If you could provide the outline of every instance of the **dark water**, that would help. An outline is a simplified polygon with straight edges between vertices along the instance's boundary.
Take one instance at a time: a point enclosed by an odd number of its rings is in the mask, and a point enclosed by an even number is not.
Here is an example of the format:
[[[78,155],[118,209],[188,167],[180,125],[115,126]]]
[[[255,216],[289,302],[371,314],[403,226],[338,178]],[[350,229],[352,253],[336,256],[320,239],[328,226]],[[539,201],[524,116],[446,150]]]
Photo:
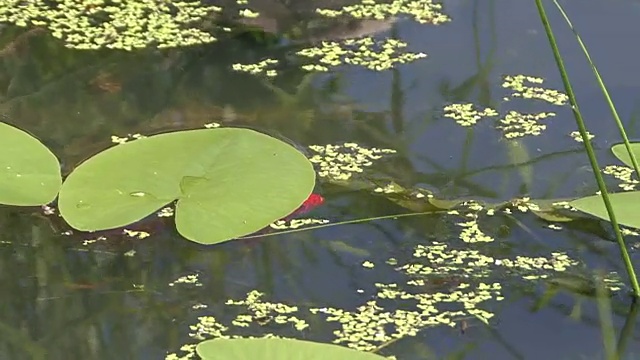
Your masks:
[[[524,101],[503,103],[502,75],[526,74],[545,78],[545,88],[563,88],[533,1],[449,1],[443,9],[454,21],[440,26],[422,25],[402,17],[372,35],[377,38],[394,37],[407,41],[409,51],[428,53],[428,58],[379,73],[348,65],[311,76],[292,64],[279,64],[279,75],[272,80],[231,70],[232,64],[257,62],[268,57],[284,59],[297,49],[324,40],[353,37],[359,27],[307,34],[291,40],[245,34],[220,39],[217,43],[162,51],[72,51],[44,33],[26,34],[26,30],[7,26],[1,31],[0,106],[4,121],[33,133],[58,155],[66,172],[89,156],[111,145],[110,137],[200,127],[212,121],[227,126],[248,126],[286,137],[301,145],[356,142],[364,146],[398,150],[370,175],[429,189],[442,198],[468,198],[495,202],[516,198],[553,199],[584,195],[596,191],[586,156],[568,134],[576,128],[568,106],[552,108],[557,113],[542,136],[520,139],[528,166],[515,166],[503,139],[491,123],[483,123],[468,131],[443,116],[442,107],[453,102],[470,102],[483,107],[536,111],[541,109]],[[407,277],[385,263],[390,257],[408,263],[417,244],[448,243],[449,249],[479,249],[495,258],[546,256],[561,250],[580,262],[581,274],[597,269],[625,274],[608,227],[596,221],[573,222],[556,232],[530,213],[481,218],[481,228],[497,240],[486,245],[460,242],[460,217],[442,214],[373,221],[204,247],[183,240],[167,220],[140,225],[153,235],[141,241],[111,232],[106,240],[83,246],[83,240],[98,237],[90,234],[62,235],[68,229],[54,216],[45,216],[40,209],[1,208],[0,220],[0,359],[156,359],[177,352],[183,344],[197,342],[188,335],[200,316],[212,316],[232,329],[226,335],[261,336],[267,333],[331,343],[335,326],[309,314],[307,309],[333,307],[351,311],[377,297],[376,283],[406,283]],[[379,353],[403,359],[603,359],[603,339],[596,300],[564,291],[544,301],[548,283],[497,273],[492,279],[502,284],[503,300],[483,302],[481,307],[494,314],[487,325],[470,315],[458,320],[456,326],[428,326],[383,348]],[[591,0],[565,5],[586,43],[633,138],[639,138],[640,73],[637,68],[640,9],[638,1]],[[589,68],[572,35],[553,7],[548,7],[570,74],[603,166],[617,163],[607,149],[618,137]],[[309,215],[337,221],[408,212],[383,197],[370,192],[320,184],[326,203]],[[254,288],[264,293],[262,300],[297,305],[310,326],[301,332],[269,320],[240,329],[230,325],[240,310],[226,307],[226,299],[244,299]],[[615,335],[625,334],[625,360],[640,357],[639,333],[624,323],[635,323],[625,288],[610,299]],[[293,12],[279,12],[267,2],[254,5],[286,33],[298,13],[312,18],[307,3],[292,4]],[[199,285],[169,283],[197,273]],[[385,301],[385,310],[404,309],[402,301]],[[367,260],[377,265],[371,269],[361,266]],[[522,176],[525,168],[533,178]]]

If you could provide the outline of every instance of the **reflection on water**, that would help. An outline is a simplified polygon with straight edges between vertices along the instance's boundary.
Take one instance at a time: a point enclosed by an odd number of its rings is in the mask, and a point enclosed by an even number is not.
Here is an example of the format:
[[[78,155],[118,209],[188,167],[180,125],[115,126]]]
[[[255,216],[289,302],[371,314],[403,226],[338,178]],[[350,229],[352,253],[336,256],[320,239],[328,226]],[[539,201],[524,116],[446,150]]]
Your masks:
[[[219,31],[216,42],[191,47],[127,52],[104,49],[95,51],[70,50],[44,30],[5,26],[0,36],[0,109],[4,120],[37,136],[59,156],[66,174],[81,161],[115,143],[166,131],[217,126],[242,126],[263,129],[314,151],[328,144],[358,144],[365,149],[392,149],[396,152],[375,161],[350,183],[319,176],[324,204],[308,215],[340,221],[428,210],[430,215],[398,217],[240,240],[209,247],[183,241],[173,228],[170,208],[125,229],[93,234],[72,231],[57,218],[55,204],[45,209],[0,207],[0,332],[0,359],[126,358],[131,359],[164,358],[168,353],[187,354],[181,346],[197,342],[193,337],[279,335],[348,345],[403,359],[460,358],[477,359],[602,358],[604,350],[599,307],[610,306],[617,344],[631,360],[640,350],[633,309],[621,288],[605,302],[595,300],[598,287],[583,266],[601,270],[609,289],[620,285],[609,275],[624,272],[607,226],[588,219],[553,225],[524,199],[561,199],[595,192],[580,145],[569,136],[575,130],[569,108],[508,97],[504,75],[526,74],[544,78],[547,89],[562,88],[532,4],[501,1],[445,3],[443,10],[453,21],[440,26],[421,25],[408,13],[381,20],[345,18],[323,19],[315,8],[340,9],[343,2],[278,2],[262,0],[250,4],[259,17],[238,17],[242,5],[214,3],[228,9],[202,25],[228,27],[230,32]],[[617,60],[637,57],[637,47],[612,50],[610,38],[638,38],[637,29],[628,26],[640,16],[635,6],[626,3],[589,1],[570,8],[632,132],[638,131],[634,115],[640,81],[634,64]],[[349,57],[331,44],[332,53],[323,55],[328,72],[306,71],[298,51],[372,35],[385,52],[384,38],[393,37],[407,44],[402,53],[425,53],[429,56],[378,73],[352,64],[337,67],[330,63]],[[596,89],[577,49],[567,45],[566,53],[587,114],[600,114],[587,124],[607,166],[616,163],[606,150],[615,137],[602,117],[602,105],[593,99]],[[512,111],[524,113],[552,112],[541,135],[505,140],[495,122]],[[474,127],[462,127],[449,110],[466,103],[475,105],[478,115],[492,108],[496,119],[473,119]],[[464,211],[452,212],[452,200],[514,200],[512,210],[466,207]],[[255,64],[266,59],[275,76],[234,71],[234,64]],[[371,329],[371,336],[357,339],[356,327]],[[436,210],[423,205],[434,194]],[[398,187],[409,191],[393,198]],[[568,44],[572,35],[558,34]],[[343,320],[347,314],[361,323]]]

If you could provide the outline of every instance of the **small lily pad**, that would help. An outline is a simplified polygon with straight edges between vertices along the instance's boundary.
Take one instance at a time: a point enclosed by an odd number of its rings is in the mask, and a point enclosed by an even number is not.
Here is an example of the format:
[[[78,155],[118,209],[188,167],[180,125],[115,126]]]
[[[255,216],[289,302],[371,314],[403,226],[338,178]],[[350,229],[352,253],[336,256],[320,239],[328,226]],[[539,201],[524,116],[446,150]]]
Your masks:
[[[176,199],[176,227],[180,234],[192,241],[207,244],[213,244],[252,233],[289,214],[301,205],[311,192],[315,184],[315,173],[311,164],[304,155],[287,143],[252,130],[236,128],[218,128],[174,132],[147,137],[109,148],[84,162],[68,176],[60,191],[59,206],[63,218],[74,228],[85,231],[103,230],[121,227],[140,220]]]
[[[53,153],[37,139],[26,132],[4,123],[0,123],[0,141],[2,148],[0,155],[0,203],[9,205],[26,206],[33,206],[47,204],[54,200],[60,188],[62,180],[59,161]]]
[[[196,352],[203,360],[243,360],[247,359],[256,360],[322,360],[329,359],[352,360],[381,360],[385,358],[377,354],[362,352],[341,346],[293,339],[273,338],[259,338],[257,339],[219,339],[207,340],[197,345]]]
[[[615,144],[611,149],[614,155],[621,161],[626,165],[630,167],[634,167],[633,166],[631,159],[624,144]],[[640,161],[640,143],[630,143],[630,147],[637,161]]]
[[[640,228],[640,218],[638,214],[640,211],[640,191],[634,191],[632,192],[614,193],[609,195],[616,218],[619,224],[635,228]],[[570,202],[570,205],[581,211],[608,221],[609,219],[604,203],[600,195],[596,195],[578,199]]]

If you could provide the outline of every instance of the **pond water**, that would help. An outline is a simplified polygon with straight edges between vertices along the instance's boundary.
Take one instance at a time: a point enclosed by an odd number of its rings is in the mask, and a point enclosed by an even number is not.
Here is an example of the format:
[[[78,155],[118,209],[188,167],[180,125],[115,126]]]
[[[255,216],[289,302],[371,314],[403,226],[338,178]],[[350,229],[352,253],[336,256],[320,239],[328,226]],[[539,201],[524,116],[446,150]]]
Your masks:
[[[65,175],[84,159],[112,145],[112,138],[203,127],[207,124],[250,127],[290,141],[313,157],[327,144],[342,145],[338,151],[357,152],[353,146],[391,150],[348,179],[337,181],[319,173],[316,191],[326,201],[303,216],[326,219],[331,223],[368,218],[382,218],[278,235],[275,229],[269,235],[205,246],[183,240],[168,218],[156,218],[126,228],[151,234],[143,239],[117,231],[90,234],[73,231],[58,218],[56,209],[0,207],[0,359],[188,359],[199,338],[273,335],[340,344],[402,359],[604,359],[604,332],[599,305],[610,318],[624,359],[640,358],[640,334],[633,326],[636,312],[627,294],[625,273],[609,224],[586,217],[558,224],[546,221],[551,202],[592,194],[597,190],[585,152],[569,134],[577,129],[568,105],[518,97],[504,84],[506,76],[524,75],[544,79],[544,83],[528,82],[524,86],[561,90],[562,83],[533,1],[447,0],[438,25],[418,22],[427,19],[428,1],[416,1],[423,17],[401,15],[384,20],[334,19],[317,15],[315,8],[337,9],[360,2],[251,0],[248,5],[222,4],[259,11],[260,16],[224,19],[214,43],[164,49],[112,50],[74,50],[42,28],[3,25],[0,35],[0,112],[4,121],[34,134],[60,158]],[[583,37],[632,138],[639,138],[640,73],[637,68],[640,9],[639,1],[587,0],[565,4],[570,17]],[[590,69],[573,36],[553,6],[546,6],[602,165],[620,165],[608,149],[620,139]],[[326,71],[307,71],[302,65],[327,65],[298,51],[371,37],[380,44],[391,38],[407,44],[381,59],[378,72],[336,56]],[[498,114],[464,127],[451,118],[450,104],[472,104],[479,111],[490,107]],[[602,302],[584,292],[594,271],[601,271],[612,288],[622,287]],[[510,112],[556,114],[505,130],[498,121]],[[278,60],[253,74],[237,64],[256,64],[266,59]],[[638,265],[637,234],[628,236],[634,263]],[[0,1],[0,19],[6,20],[14,1]],[[415,55],[386,69],[392,58],[409,52]],[[547,125],[538,136],[529,135],[539,124]],[[65,32],[66,44],[83,43]],[[621,180],[608,177],[613,190]],[[351,49],[368,47],[358,40]]]

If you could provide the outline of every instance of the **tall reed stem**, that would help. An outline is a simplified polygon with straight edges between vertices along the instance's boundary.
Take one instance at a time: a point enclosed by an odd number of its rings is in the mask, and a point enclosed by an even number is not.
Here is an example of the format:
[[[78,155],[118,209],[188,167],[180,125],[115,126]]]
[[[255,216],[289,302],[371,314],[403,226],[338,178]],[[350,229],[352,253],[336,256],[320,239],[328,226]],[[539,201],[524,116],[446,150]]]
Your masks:
[[[588,133],[581,113],[561,55],[552,29],[541,0],[535,0],[541,21],[543,25],[553,52],[555,60],[565,88],[577,126],[581,135],[596,181],[610,221],[613,227],[620,252],[628,275],[630,280],[634,297],[640,297],[640,286],[637,279],[636,274],[619,227],[611,201],[591,143],[588,137]]]

